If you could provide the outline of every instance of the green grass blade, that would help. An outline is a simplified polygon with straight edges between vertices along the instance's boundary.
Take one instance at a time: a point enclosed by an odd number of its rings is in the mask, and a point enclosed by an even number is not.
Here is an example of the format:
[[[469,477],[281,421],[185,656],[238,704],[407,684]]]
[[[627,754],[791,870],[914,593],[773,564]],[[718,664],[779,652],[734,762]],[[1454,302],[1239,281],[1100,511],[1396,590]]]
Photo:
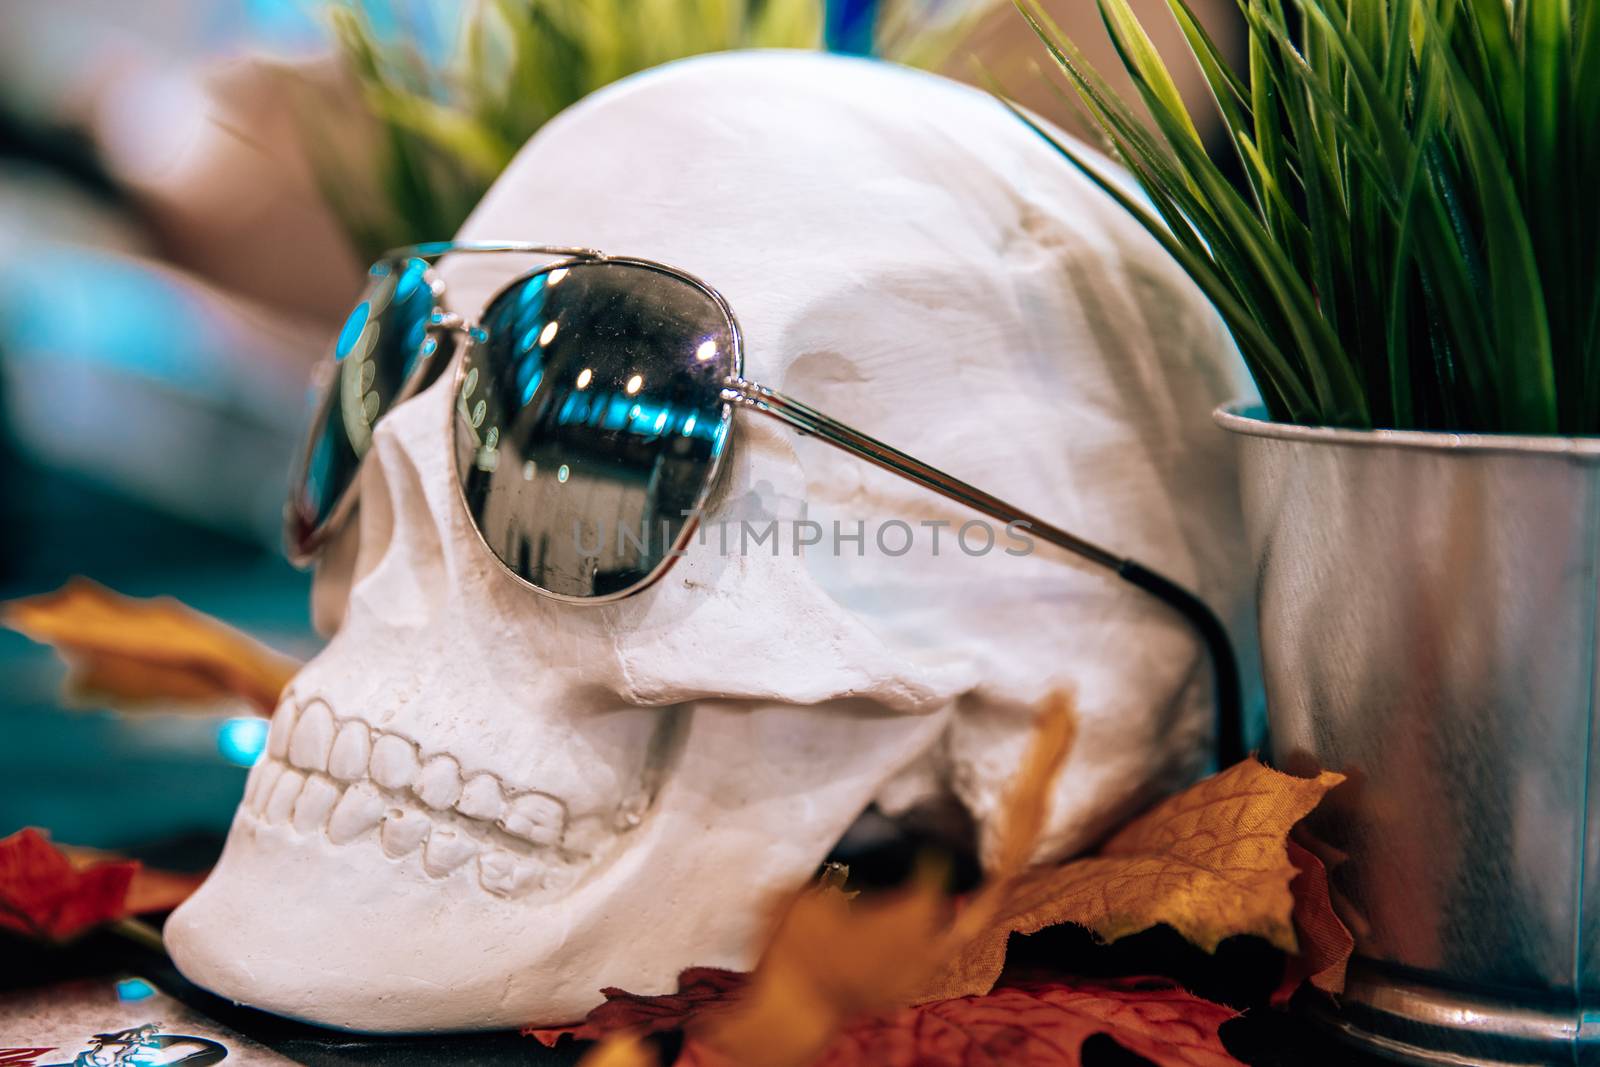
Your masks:
[[[1179,175],[1171,147],[1156,142],[1113,94],[1071,42],[1063,36],[1040,7],[1024,1],[1017,5],[1061,68],[1094,119],[1111,139],[1113,150],[1143,184],[1157,210],[1177,239],[1197,255],[1212,260],[1250,312],[1280,335],[1294,332],[1286,319],[1279,295],[1251,262],[1252,255],[1242,247],[1238,230],[1222,224],[1213,214],[1213,203],[1198,192],[1196,183]],[[1284,345],[1273,361],[1298,377],[1295,390],[1318,371],[1299,345]],[[1177,139],[1193,155],[1202,152],[1189,138]]]
[[[1278,96],[1293,134],[1304,199],[1303,210],[1310,236],[1310,260],[1307,271],[1316,286],[1316,301],[1322,316],[1334,333],[1338,333],[1341,325],[1340,286],[1336,278],[1347,276],[1346,257],[1340,254],[1338,235],[1346,230],[1348,222],[1343,205],[1335,193],[1337,184],[1331,175],[1337,164],[1324,153],[1312,114],[1312,103],[1306,91],[1280,72],[1276,63],[1262,65],[1281,87]],[[1265,0],[1266,16],[1281,26],[1285,23],[1284,12],[1276,0]]]
[[[1234,73],[1226,58],[1195,16],[1185,0],[1167,0],[1168,6],[1200,68],[1225,131],[1241,165],[1256,201],[1257,212],[1265,217],[1269,211],[1277,212],[1283,219],[1294,215],[1283,186],[1266,162],[1249,134],[1254,125],[1248,86]]]
[[[1270,406],[1278,416],[1301,420],[1314,418],[1317,408],[1284,362],[1279,346],[1258,326],[1208,261],[1194,254],[1172,236],[1162,222],[1112,180],[1108,179],[1097,165],[1055,137],[1014,104],[1003,100],[1007,107],[1091,181],[1129,213],[1181,264],[1227,322]]]
[[[1134,73],[1137,85],[1147,96],[1153,110],[1159,108],[1173,125],[1197,145],[1202,144],[1202,140],[1189,114],[1180,92],[1146,31],[1125,0],[1098,0],[1100,12],[1113,42],[1129,71]]]
[[[1434,23],[1428,41],[1439,50],[1441,64],[1448,70],[1446,81],[1454,127],[1460,134],[1464,157],[1475,191],[1489,274],[1486,296],[1490,301],[1493,341],[1499,351],[1492,363],[1497,393],[1506,423],[1533,428],[1534,432],[1556,432],[1558,422],[1554,378],[1554,364],[1544,292],[1530,232],[1503,144],[1499,142],[1478,91],[1457,59],[1441,42],[1444,32]]]
[[[1066,41],[1053,49],[1085,109],[1144,188],[1151,206],[1118,197],[1194,277],[1226,320],[1271,406],[1309,421],[1541,433],[1600,432],[1600,136],[1600,0],[1236,0],[1249,29],[1249,78],[1235,75],[1184,0],[1165,0],[1208,86],[1246,181],[1235,189],[1200,146],[1196,126],[1127,0],[1098,0],[1106,30],[1160,136],[1152,136]],[[1092,163],[1072,162],[1094,179]]]

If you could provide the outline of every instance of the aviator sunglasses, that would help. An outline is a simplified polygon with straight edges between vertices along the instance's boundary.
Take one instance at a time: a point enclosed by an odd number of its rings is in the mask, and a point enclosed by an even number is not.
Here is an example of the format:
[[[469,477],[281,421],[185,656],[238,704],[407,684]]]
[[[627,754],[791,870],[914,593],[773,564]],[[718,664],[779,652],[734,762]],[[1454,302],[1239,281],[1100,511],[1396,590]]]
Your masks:
[[[744,378],[742,340],[735,314],[718,291],[681,270],[651,260],[606,255],[594,250],[521,244],[445,242],[394,250],[370,267],[368,285],[321,368],[312,428],[286,506],[286,549],[296,565],[307,566],[355,508],[357,473],[377,422],[391,409],[437,380],[459,352],[451,437],[459,498],[478,537],[508,573],[540,595],[571,603],[602,604],[639,593],[661,578],[687,548],[718,477],[735,407],[757,411],[1086,560],[1160,599],[1192,623],[1209,652],[1217,698],[1219,759],[1224,766],[1243,756],[1239,675],[1226,629],[1197,595],[1163,575],[1053,525],[835,420],[794,399]],[[553,260],[513,279],[495,294],[475,324],[444,307],[444,285],[431,266],[441,256],[464,253],[532,254]],[[584,538],[584,530],[639,530],[640,537]]]

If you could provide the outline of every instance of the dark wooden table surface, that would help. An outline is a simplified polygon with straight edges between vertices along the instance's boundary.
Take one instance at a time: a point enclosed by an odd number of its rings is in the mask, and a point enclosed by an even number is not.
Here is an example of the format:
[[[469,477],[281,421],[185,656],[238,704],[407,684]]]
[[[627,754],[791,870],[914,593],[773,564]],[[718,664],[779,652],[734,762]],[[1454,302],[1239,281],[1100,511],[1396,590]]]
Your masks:
[[[584,1049],[572,1044],[552,1050],[514,1032],[422,1037],[380,1037],[346,1034],[293,1022],[223,1001],[187,983],[164,956],[104,932],[90,936],[66,948],[47,948],[0,936],[0,1047],[41,1042],[16,1029],[21,1014],[7,1005],[47,1003],[57,989],[65,1007],[69,991],[137,976],[185,1007],[181,1020],[232,1047],[268,1050],[291,1061],[319,1067],[431,1064],[471,1067],[513,1064],[554,1067],[577,1063]],[[1093,945],[1086,935],[1069,932],[1013,941],[1013,955],[1027,965],[1068,964],[1078,973],[1095,975],[1167,973],[1200,995],[1245,1008],[1243,1015],[1224,1026],[1223,1039],[1232,1053],[1251,1067],[1381,1067],[1386,1061],[1365,1056],[1344,1045],[1294,1010],[1280,1011],[1253,1005],[1269,992],[1276,955],[1257,942],[1224,942],[1215,958],[1206,956],[1160,929],[1107,948]],[[1102,1038],[1093,1038],[1084,1048],[1085,1067],[1126,1067],[1149,1062]],[[153,1001],[150,1021],[175,1025]],[[128,1024],[108,1016],[101,1029]],[[85,1022],[82,1040],[96,1031]]]

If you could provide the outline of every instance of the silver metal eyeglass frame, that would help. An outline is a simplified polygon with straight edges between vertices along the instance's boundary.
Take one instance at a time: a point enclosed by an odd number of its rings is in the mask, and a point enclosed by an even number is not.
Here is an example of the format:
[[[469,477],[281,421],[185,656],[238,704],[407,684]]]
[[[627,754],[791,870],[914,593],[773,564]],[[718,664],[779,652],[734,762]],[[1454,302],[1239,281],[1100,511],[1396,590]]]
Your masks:
[[[1209,654],[1216,697],[1218,761],[1223,767],[1245,756],[1238,664],[1225,626],[1198,595],[1158,572],[1070,532],[844,424],[795,399],[743,377],[743,337],[732,308],[716,289],[681,269],[639,257],[611,256],[594,249],[511,242],[437,242],[394,249],[377,262],[416,259],[428,261],[464,252],[550,256],[557,260],[513,277],[484,303],[486,308],[529,277],[584,262],[632,265],[665,272],[689,283],[715,301],[727,317],[735,345],[734,372],[721,389],[724,425],[730,422],[732,410],[742,407],[765,415],[1002,523],[1019,526],[1038,538],[1117,576],[1167,604],[1192,625]],[[444,287],[430,269],[425,276],[436,301],[426,333],[436,343],[432,354],[418,364],[391,402],[390,409],[415,395],[421,383],[436,377],[434,360],[458,360],[456,390],[465,362],[460,352],[481,340],[478,325],[443,307]],[[298,566],[308,566],[353,510],[359,479],[353,479],[325,520],[299,547],[286,535],[289,557]],[[666,572],[681,552],[669,552],[642,582],[605,597],[571,597],[543,589],[515,573],[490,549],[498,565],[519,583],[542,596],[567,602],[591,604],[610,602],[644,591]],[[697,518],[719,474],[721,454],[713,459],[694,513]],[[303,480],[318,427],[312,426],[297,473]],[[686,549],[696,526],[692,518],[680,535],[675,549]],[[456,404],[450,405],[450,419],[456,418]],[[457,476],[457,497],[463,493]],[[484,534],[473,524],[481,542]]]

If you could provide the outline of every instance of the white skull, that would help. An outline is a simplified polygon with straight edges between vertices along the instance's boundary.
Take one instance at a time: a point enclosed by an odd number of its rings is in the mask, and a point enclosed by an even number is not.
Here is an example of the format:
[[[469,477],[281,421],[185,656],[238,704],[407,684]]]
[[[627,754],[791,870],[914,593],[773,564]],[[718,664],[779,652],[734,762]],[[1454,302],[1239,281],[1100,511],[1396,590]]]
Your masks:
[[[772,904],[805,882],[855,819],[873,803],[892,816],[960,801],[986,845],[1003,786],[1025,747],[1036,704],[1053,689],[1075,690],[1082,724],[1039,858],[1077,849],[1209,759],[1210,672],[1187,624],[1151,598],[1040,543],[1030,556],[961,552],[955,532],[972,513],[751,411],[739,411],[707,537],[646,593],[603,607],[551,602],[515,583],[476,538],[455,492],[448,434],[450,376],[382,421],[361,475],[359,518],[318,579],[322,613],[340,628],[286,694],[214,875],[168,924],[168,945],[184,974],[224,996],[301,1019],[374,1032],[570,1022],[598,1003],[602,985],[663,993],[686,965],[750,966]],[[1217,317],[1150,238],[1000,105],[969,87],[879,63],[791,53],[728,54],[674,64],[596,94],[545,127],[498,182],[459,236],[591,246],[677,265],[720,289],[741,319],[748,375],[1083,535],[1159,568],[1236,616],[1244,586],[1231,448],[1208,420],[1212,405],[1246,389]],[[802,555],[718,545],[719,522],[752,510],[819,521],[829,537]],[[471,316],[515,271],[500,257],[460,257],[445,266],[452,306]],[[832,519],[867,521],[864,550],[831,540]],[[874,531],[896,518],[913,526],[916,547],[902,556],[898,529],[879,548]]]

